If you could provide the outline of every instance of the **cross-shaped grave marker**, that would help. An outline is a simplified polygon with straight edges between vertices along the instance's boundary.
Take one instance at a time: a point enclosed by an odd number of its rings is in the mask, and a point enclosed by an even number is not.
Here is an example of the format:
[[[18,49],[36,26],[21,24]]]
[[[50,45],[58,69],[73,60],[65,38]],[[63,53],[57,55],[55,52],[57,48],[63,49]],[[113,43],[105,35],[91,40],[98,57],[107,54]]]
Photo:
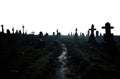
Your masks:
[[[108,21],[105,25],[105,26],[102,27],[102,29],[105,29],[106,34],[109,35],[111,34],[111,29],[115,28],[111,26],[109,22]]]
[[[113,36],[112,32],[111,34],[111,29],[115,28],[111,26],[109,22],[108,22],[105,24],[106,25],[101,28],[104,29],[105,29],[104,40],[105,41],[111,43],[114,41]]]
[[[94,31],[97,29],[95,29],[93,23],[90,30],[89,28],[90,31],[91,29],[91,35],[95,36],[94,35]]]

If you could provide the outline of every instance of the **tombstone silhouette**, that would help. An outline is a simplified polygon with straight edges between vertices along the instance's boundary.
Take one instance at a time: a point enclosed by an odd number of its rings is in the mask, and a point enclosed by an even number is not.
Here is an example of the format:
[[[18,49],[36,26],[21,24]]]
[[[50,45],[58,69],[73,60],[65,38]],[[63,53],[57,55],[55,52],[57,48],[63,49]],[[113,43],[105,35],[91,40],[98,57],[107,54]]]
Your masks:
[[[27,30],[26,29],[25,34],[27,34]]]
[[[17,29],[15,33],[16,34],[18,34],[19,33]]]
[[[43,40],[44,39],[43,32],[41,30],[39,33],[39,38]]]
[[[7,34],[10,35],[10,31],[11,30],[7,29]]]
[[[61,35],[61,34],[58,30],[57,28],[56,33],[57,31],[56,39],[59,40],[59,39]]]
[[[4,33],[4,25],[1,25],[2,29],[2,33]]]
[[[89,28],[90,31],[91,29],[91,35],[95,36],[94,35],[94,30],[96,30],[94,27],[93,23],[90,30]]]
[[[99,31],[96,31],[96,37],[100,36],[99,35]]]
[[[49,35],[47,32],[45,35],[45,37],[46,39]]]
[[[53,32],[53,36],[55,36],[55,32]]]
[[[85,34],[81,32],[80,33],[80,37],[85,37]]]
[[[100,37],[102,37],[102,34],[100,32]]]
[[[75,30],[75,35],[74,37],[77,41],[78,38],[77,27]]]
[[[21,30],[19,30],[19,34],[21,34]]]
[[[88,42],[88,43],[95,44],[96,43],[95,39],[94,32],[96,29],[95,29],[93,24],[92,23],[91,29],[89,29],[91,32]]]
[[[57,34],[57,36],[59,32],[58,29],[56,30]]]
[[[12,29],[12,33],[14,34],[14,26]]]
[[[120,55],[118,51],[118,49],[116,43],[113,38],[113,33],[111,33],[111,29],[115,28],[112,26],[111,25],[108,21],[105,25],[105,26],[102,27],[102,29],[105,29],[104,39],[104,43],[102,44],[104,44],[104,48],[105,52],[107,55],[106,54],[107,58],[111,61],[110,62],[118,64],[120,62],[118,61],[120,58],[119,57]]]
[[[104,29],[105,29],[104,40],[106,42],[113,42],[114,41],[113,38],[113,34],[111,33],[111,29],[115,28],[111,26],[109,22],[108,22],[105,24],[106,25],[101,28]]]
[[[24,33],[24,26],[22,26],[23,30],[23,35]]]

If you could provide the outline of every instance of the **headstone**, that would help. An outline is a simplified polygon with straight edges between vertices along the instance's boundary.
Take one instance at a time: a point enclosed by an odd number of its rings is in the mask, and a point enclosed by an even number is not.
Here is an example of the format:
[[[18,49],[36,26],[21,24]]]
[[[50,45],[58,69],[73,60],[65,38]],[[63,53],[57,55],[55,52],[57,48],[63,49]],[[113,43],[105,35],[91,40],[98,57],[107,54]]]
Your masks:
[[[113,38],[113,34],[111,33],[111,29],[115,28],[111,26],[109,22],[108,22],[105,24],[106,25],[101,28],[104,29],[105,29],[104,40],[106,42],[113,42],[114,41]]]
[[[27,33],[27,29],[25,33],[26,35]]]
[[[53,36],[55,36],[55,32],[53,32]]]
[[[18,34],[19,33],[17,29],[15,33],[16,34]]]
[[[119,51],[118,53],[118,49],[116,43],[113,38],[113,33],[111,33],[111,29],[115,28],[112,26],[111,25],[108,21],[105,25],[105,26],[102,27],[102,29],[105,29],[104,40],[104,44],[103,42],[104,46],[103,44],[104,48],[103,48],[105,52],[106,55],[107,53],[106,57],[107,56],[106,58],[112,63],[119,64],[120,56]]]
[[[77,40],[78,38],[77,27],[75,30],[75,34],[74,39]]]
[[[19,30],[19,34],[21,34],[21,30]]]
[[[94,27],[93,23],[90,30],[89,28],[90,32],[91,30],[91,35],[94,36],[94,30],[96,30]]]
[[[57,34],[57,36],[59,32],[58,29],[56,30]]]
[[[2,29],[2,33],[4,33],[4,25],[1,25]]]
[[[10,31],[11,30],[7,29],[7,34],[10,35]]]
[[[75,30],[75,33],[77,33],[77,27]]]
[[[99,31],[96,31],[96,37],[100,36],[99,35]]]
[[[14,26],[12,29],[12,33],[14,34]]]
[[[96,29],[95,29],[93,24],[92,23],[91,29],[89,29],[91,32],[88,42],[88,43],[95,44],[96,43],[95,39],[94,32]]]
[[[23,30],[23,35],[24,33],[24,26],[22,26]]]
[[[43,40],[43,32],[41,30],[39,33],[39,37]]]
[[[100,37],[102,37],[102,33],[100,33]]]
[[[85,37],[85,35],[86,34],[82,33],[82,37]]]

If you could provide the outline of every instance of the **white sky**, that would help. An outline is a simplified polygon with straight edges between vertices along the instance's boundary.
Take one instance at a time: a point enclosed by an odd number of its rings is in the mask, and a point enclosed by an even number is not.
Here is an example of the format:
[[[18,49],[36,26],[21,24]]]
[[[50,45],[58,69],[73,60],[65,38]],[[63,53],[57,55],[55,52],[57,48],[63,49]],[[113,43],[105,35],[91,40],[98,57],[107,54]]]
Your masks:
[[[33,32],[34,30],[37,35],[40,31],[43,31],[45,33],[47,32],[51,34],[54,32],[56,32],[56,29],[59,29],[60,32],[62,32],[62,34],[67,34],[71,32],[74,32],[75,28],[79,28],[78,29],[79,34],[81,32],[87,33],[87,31],[91,26],[93,23],[97,29],[98,30],[103,33],[104,33],[104,30],[100,28],[105,25],[106,22],[110,22],[112,26],[113,26],[116,28],[111,31],[115,34],[120,35],[120,1],[118,0],[0,0],[0,24],[3,24],[5,29],[9,29],[11,30],[13,26],[16,29],[21,29],[22,25],[24,25],[28,32],[29,33]],[[0,30],[1,32],[1,28]]]

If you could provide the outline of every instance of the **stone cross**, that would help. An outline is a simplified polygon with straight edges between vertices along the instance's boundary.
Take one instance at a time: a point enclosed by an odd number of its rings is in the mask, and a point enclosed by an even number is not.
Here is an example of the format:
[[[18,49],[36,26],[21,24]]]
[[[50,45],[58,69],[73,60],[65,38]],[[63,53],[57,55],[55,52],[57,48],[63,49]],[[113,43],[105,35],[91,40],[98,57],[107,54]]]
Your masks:
[[[91,35],[94,35],[94,30],[96,30],[94,27],[93,23],[90,30],[89,28],[90,31],[91,29]]]
[[[102,27],[102,29],[105,29],[106,34],[109,35],[111,34],[111,29],[115,28],[111,26],[109,22],[108,21],[105,25],[105,26]]]
[[[105,29],[104,40],[105,42],[110,43],[114,43],[113,34],[111,33],[111,29],[115,28],[111,26],[109,22],[108,22],[105,24],[106,25],[101,28],[104,29]]]

